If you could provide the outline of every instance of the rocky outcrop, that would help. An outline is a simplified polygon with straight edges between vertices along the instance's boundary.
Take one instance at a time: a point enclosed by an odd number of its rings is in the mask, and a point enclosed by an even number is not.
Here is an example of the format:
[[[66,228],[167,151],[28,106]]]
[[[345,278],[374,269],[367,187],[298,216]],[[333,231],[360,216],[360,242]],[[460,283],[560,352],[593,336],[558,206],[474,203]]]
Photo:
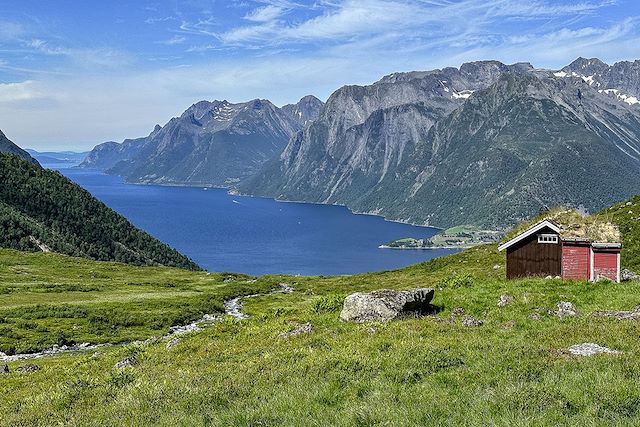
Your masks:
[[[38,365],[32,364],[28,364],[21,366],[16,369],[16,372],[21,373],[31,373],[39,371],[41,369]]]
[[[640,280],[640,275],[639,275],[633,271],[628,269],[622,269],[621,272],[620,277],[621,281],[636,281]]]
[[[115,368],[118,369],[131,368],[136,366],[140,363],[138,361],[135,357],[127,357],[122,360],[117,363],[116,362]]]
[[[611,348],[604,347],[594,343],[583,343],[570,346],[565,351],[570,354],[576,356],[591,356],[599,354],[620,354],[620,351],[609,349]]]
[[[640,320],[640,307],[636,307],[634,310],[626,311],[616,311],[612,310],[602,311],[597,311],[592,314],[595,317],[601,317],[612,318],[620,320]]]
[[[462,325],[466,327],[478,327],[483,325],[485,321],[476,318],[472,316],[465,316],[462,320]]]
[[[550,313],[560,318],[569,317],[574,317],[579,315],[579,313],[575,306],[570,302],[561,301],[557,305],[556,310]]]
[[[303,334],[312,332],[314,328],[312,324],[308,323],[303,323],[305,324],[300,324],[296,326],[293,330],[279,334],[279,337],[284,339],[289,338]]]
[[[341,320],[358,322],[375,321],[383,322],[409,315],[417,313],[427,313],[433,310],[430,304],[434,295],[434,289],[430,288],[421,288],[419,289],[401,291],[384,289],[368,293],[355,293],[346,297],[340,317]]]
[[[498,307],[503,307],[513,302],[513,297],[507,294],[504,294],[500,296],[498,301],[497,304]]]

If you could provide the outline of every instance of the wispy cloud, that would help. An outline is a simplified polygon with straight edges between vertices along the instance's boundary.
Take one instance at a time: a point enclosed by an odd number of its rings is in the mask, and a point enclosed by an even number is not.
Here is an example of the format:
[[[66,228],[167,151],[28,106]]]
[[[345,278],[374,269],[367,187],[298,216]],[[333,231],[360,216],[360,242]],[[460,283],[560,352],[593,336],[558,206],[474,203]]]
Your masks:
[[[302,43],[327,40],[334,42],[385,33],[390,31],[404,35],[413,33],[418,28],[422,34],[439,30],[438,36],[474,26],[479,29],[499,19],[540,19],[593,14],[602,8],[614,4],[613,0],[565,3],[560,5],[536,0],[526,2],[506,0],[421,1],[417,0],[345,0],[332,2],[322,2],[323,7],[288,4],[290,9],[305,9],[319,11],[316,15],[300,22],[292,23],[276,19],[281,15],[284,9],[280,6],[268,5],[254,10],[244,18],[255,21],[255,24],[238,26],[223,32],[210,34],[216,37],[223,43],[239,45],[259,43],[265,45],[289,43]]]
[[[158,42],[158,43],[171,46],[174,45],[178,45],[183,43],[188,39],[184,36],[180,35],[175,35],[169,39]]]

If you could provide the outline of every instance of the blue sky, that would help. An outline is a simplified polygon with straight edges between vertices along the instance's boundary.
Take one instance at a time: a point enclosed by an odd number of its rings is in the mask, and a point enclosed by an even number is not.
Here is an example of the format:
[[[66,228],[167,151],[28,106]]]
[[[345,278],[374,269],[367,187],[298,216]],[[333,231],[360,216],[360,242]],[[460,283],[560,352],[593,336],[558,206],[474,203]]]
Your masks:
[[[279,105],[295,101],[309,93],[325,99],[342,84],[368,84],[391,72],[432,69],[480,59],[497,59],[507,63],[527,61],[538,67],[560,68],[579,56],[598,57],[607,62],[640,59],[640,2],[636,0],[333,0],[299,1],[291,0],[73,1],[69,0],[13,1],[0,0],[0,128],[18,145],[40,149],[88,149],[100,142],[147,135],[156,123],[163,124],[200,99],[225,99],[235,102],[264,97]]]

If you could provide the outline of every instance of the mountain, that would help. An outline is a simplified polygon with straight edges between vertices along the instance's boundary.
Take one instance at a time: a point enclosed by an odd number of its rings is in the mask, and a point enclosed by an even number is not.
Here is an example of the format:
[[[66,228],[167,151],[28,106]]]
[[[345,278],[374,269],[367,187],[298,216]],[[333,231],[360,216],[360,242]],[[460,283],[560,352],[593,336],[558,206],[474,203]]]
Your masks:
[[[171,119],[164,127],[157,125],[148,137],[126,140],[122,143],[109,142],[97,146],[87,157],[81,166],[101,169],[111,173],[123,176],[130,182],[170,184],[229,186],[258,172],[264,163],[281,152],[289,138],[317,116],[322,104],[316,97],[305,97],[296,104],[278,108],[267,100],[255,100],[243,103],[233,104],[226,101],[201,101],[191,106],[179,117]]]
[[[72,165],[77,165],[81,163],[90,152],[82,152],[66,151],[54,152],[50,151],[46,152],[41,152],[31,149],[26,149],[24,150],[41,163],[62,163]]]
[[[11,154],[20,157],[20,158],[31,162],[36,164],[38,163],[28,152],[24,150],[19,147],[6,137],[4,133],[0,130],[0,153]]]
[[[56,252],[98,260],[123,262],[138,265],[161,265],[197,270],[198,266],[186,257],[141,230],[136,228],[123,217],[96,199],[89,193],[59,173],[44,169],[38,165],[11,154],[0,154],[0,243],[0,247],[32,251]]]
[[[542,208],[559,204],[585,208],[594,211],[640,192],[640,109],[634,100],[638,97],[640,61],[620,63],[610,66],[598,61],[579,59],[559,72],[537,69],[526,63],[507,65],[494,61],[483,61],[464,64],[459,68],[392,74],[369,86],[345,86],[332,94],[316,120],[292,138],[280,156],[268,162],[260,173],[240,183],[239,192],[291,200],[343,204],[356,211],[380,214],[390,219],[445,227],[460,224],[504,227],[535,214]]]

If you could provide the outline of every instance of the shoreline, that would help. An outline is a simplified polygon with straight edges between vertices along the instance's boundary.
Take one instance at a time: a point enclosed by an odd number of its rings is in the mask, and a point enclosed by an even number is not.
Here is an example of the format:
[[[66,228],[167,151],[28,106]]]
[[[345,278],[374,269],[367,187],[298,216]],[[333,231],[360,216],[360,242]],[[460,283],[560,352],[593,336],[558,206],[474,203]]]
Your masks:
[[[440,246],[418,247],[396,247],[385,245],[379,245],[377,249],[405,250],[432,250],[445,249],[449,250],[456,249],[468,249],[480,245],[453,246]]]
[[[199,188],[226,190],[227,194],[233,196],[257,198],[267,199],[282,203],[289,203],[308,204],[328,206],[334,206],[346,208],[352,214],[379,217],[388,222],[396,223],[435,230],[435,234],[446,229],[439,227],[422,223],[415,223],[404,220],[394,219],[390,219],[379,213],[355,211],[344,204],[336,203],[328,203],[297,200],[290,200],[273,197],[248,194],[239,192],[232,187],[220,185],[206,184],[170,183],[162,183],[132,182],[128,181],[119,175],[106,173],[104,170],[93,168],[86,168],[78,166],[74,167],[80,169],[97,171],[112,176],[117,176],[123,179],[124,183],[130,185],[170,187]]]

